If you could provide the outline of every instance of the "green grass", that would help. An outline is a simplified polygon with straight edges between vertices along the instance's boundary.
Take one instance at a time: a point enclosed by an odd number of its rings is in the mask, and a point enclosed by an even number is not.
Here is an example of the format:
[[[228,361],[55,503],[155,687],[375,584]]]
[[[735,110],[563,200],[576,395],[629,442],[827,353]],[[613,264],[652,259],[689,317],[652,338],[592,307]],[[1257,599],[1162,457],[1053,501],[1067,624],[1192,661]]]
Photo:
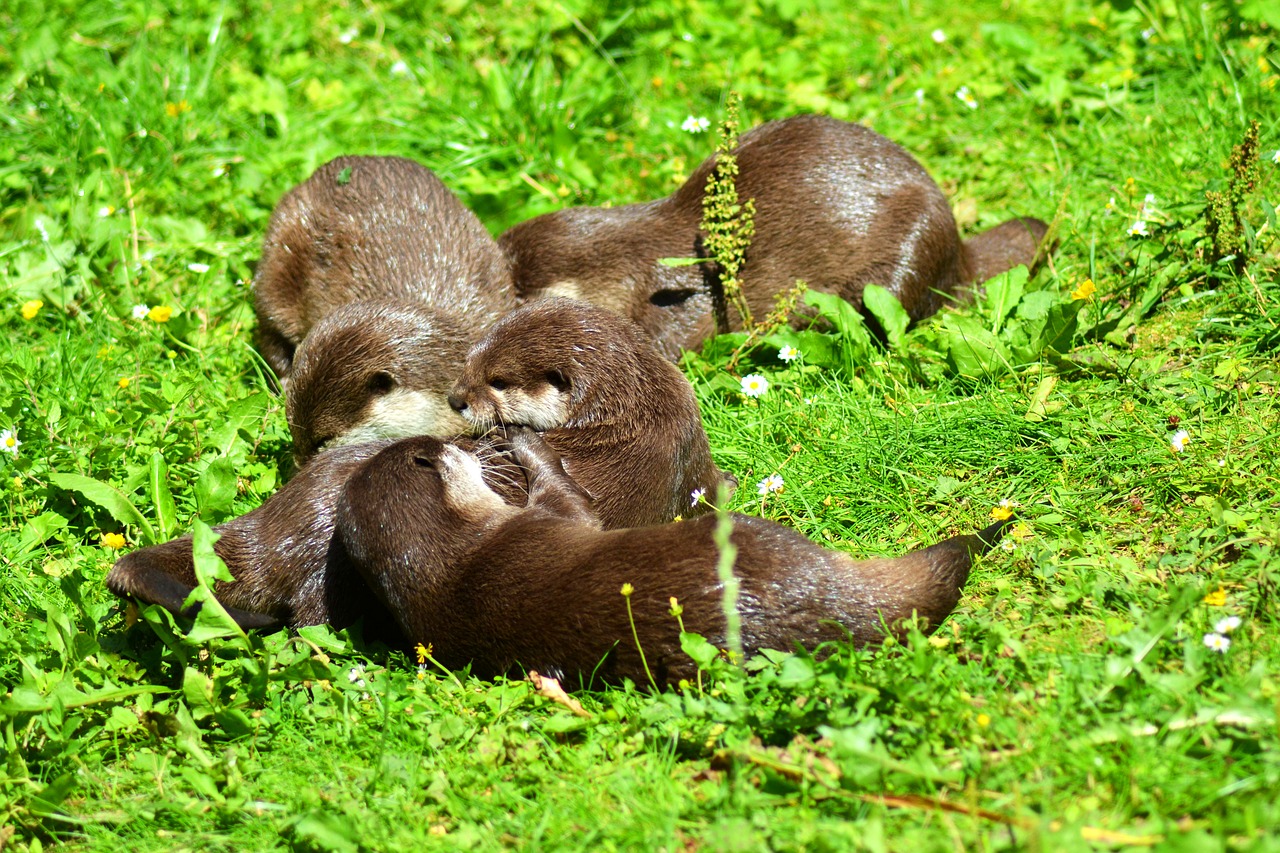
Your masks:
[[[856,4],[762,0],[729,14],[706,0],[679,0],[637,8],[611,3],[280,4],[92,2],[0,9],[0,429],[17,429],[17,455],[0,455],[0,756],[0,845],[7,850],[350,849],[1280,850],[1277,642],[1280,319],[1275,207],[1280,200],[1277,15],[1263,2]],[[1020,502],[1029,533],[980,564],[957,611],[934,636],[879,650],[761,657],[746,676],[715,661],[698,687],[658,696],[623,688],[578,694],[592,718],[578,718],[519,681],[491,683],[447,675],[327,630],[193,643],[153,612],[135,626],[101,583],[115,556],[102,537],[122,533],[132,548],[252,510],[290,474],[284,412],[252,350],[248,282],[272,205],[321,162],[343,153],[405,154],[433,168],[494,231],[564,204],[624,203],[669,194],[714,146],[714,136],[680,131],[687,114],[721,119],[728,90],[742,93],[745,125],[808,110],[864,122],[908,147],[944,187],[966,234],[1019,214],[1058,220],[1058,249],[1006,312],[988,303],[924,323],[887,352],[786,366],[764,347],[727,373],[724,347],[687,359],[717,461],[743,482],[732,508],[773,517],[850,554],[897,553],[984,525],[1001,498]],[[1207,254],[1203,191],[1226,185],[1226,160],[1252,118],[1260,121],[1263,179],[1243,213],[1258,247],[1241,273]],[[1053,348],[1025,312],[1037,299],[1074,324]],[[1202,636],[1225,614],[1243,619],[1225,655],[1206,649]],[[71,474],[111,484],[142,514],[132,522],[120,499],[69,487]],[[755,369],[773,384],[758,402],[736,394],[737,376]],[[1148,192],[1156,197],[1145,240],[1127,233]],[[167,324],[131,318],[137,303],[177,309]],[[762,502],[754,483],[775,472],[788,486]],[[1069,297],[1086,277],[1099,288],[1088,302]],[[1175,428],[1192,435],[1183,454],[1168,447]],[[954,94],[962,85],[979,101],[971,111]]]

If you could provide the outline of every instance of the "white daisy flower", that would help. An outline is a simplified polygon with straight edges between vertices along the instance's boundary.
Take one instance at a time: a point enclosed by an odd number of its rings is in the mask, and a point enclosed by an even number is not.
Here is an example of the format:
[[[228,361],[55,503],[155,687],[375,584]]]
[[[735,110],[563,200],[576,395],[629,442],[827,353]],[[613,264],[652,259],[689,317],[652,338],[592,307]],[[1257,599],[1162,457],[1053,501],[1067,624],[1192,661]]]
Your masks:
[[[779,359],[789,363],[799,358],[801,354],[799,350],[790,344],[788,344],[781,347],[778,353]]]
[[[705,496],[705,489],[701,488],[691,491],[691,506],[696,507]]]
[[[17,436],[16,429],[7,429],[0,432],[0,451],[4,452],[16,457],[18,453],[18,449],[22,443]]]
[[[191,263],[187,265],[187,269],[198,274],[203,274],[208,272],[211,266],[201,263]]]
[[[681,125],[681,129],[690,133],[700,133],[706,131],[710,125],[709,119],[705,117],[696,117],[690,114]]]
[[[785,485],[784,480],[781,475],[775,473],[768,476],[757,484],[757,491],[760,496],[764,496],[772,492],[781,492]]]
[[[1237,616],[1227,616],[1217,621],[1214,626],[1214,632],[1225,635],[1240,627],[1242,620]]]
[[[1129,227],[1128,232],[1129,236],[1139,236],[1144,237],[1149,236],[1146,223],[1144,220],[1138,219]]]
[[[146,319],[150,310],[149,306],[145,304],[138,304],[132,307],[132,316],[134,320],[142,320]]]
[[[391,75],[396,76],[403,76],[408,74],[409,70],[407,63],[403,60],[399,60],[393,64],[389,70]]]
[[[743,394],[749,397],[756,398],[763,396],[767,391],[769,387],[769,383],[766,378],[758,374],[750,374],[741,378],[741,390]]]
[[[931,38],[935,43],[940,44],[944,43],[946,41],[947,37],[944,31],[940,28],[932,31]]]
[[[1188,430],[1179,430],[1170,437],[1170,444],[1173,451],[1179,453],[1183,452],[1190,438]]]
[[[1211,650],[1221,653],[1225,653],[1231,644],[1231,640],[1227,637],[1219,633],[1208,633],[1204,635],[1203,642]]]
[[[978,108],[978,102],[967,86],[961,86],[955,93],[956,97],[967,107],[972,110]]]
[[[918,88],[914,91],[913,96],[918,106],[922,107],[925,99],[925,94],[923,88]]]

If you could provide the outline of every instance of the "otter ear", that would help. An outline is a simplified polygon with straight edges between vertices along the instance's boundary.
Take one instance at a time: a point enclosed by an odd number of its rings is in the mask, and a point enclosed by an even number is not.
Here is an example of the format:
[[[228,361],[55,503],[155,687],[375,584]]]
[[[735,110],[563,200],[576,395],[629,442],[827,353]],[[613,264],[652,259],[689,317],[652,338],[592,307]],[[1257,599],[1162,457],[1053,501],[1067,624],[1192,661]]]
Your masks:
[[[550,370],[545,375],[546,381],[561,393],[566,393],[570,391],[571,387],[571,382],[567,376],[560,370]]]
[[[380,396],[386,394],[396,387],[396,380],[392,375],[385,371],[377,371],[370,376],[367,382],[366,386],[369,393],[376,396]]]

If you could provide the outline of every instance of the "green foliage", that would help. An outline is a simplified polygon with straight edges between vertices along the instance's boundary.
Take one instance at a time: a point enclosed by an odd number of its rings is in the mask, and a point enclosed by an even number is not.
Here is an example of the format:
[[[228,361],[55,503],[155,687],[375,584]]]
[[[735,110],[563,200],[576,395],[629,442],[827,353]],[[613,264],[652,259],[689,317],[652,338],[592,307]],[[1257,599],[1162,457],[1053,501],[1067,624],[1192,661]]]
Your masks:
[[[738,313],[741,325],[748,330],[755,324],[739,278],[754,231],[755,199],[740,200],[735,182],[739,171],[734,150],[737,146],[739,119],[739,98],[731,92],[726,108],[726,117],[719,127],[720,140],[717,146],[715,164],[708,178],[702,202],[704,211],[701,224],[703,247],[715,265],[715,282],[713,286],[713,311],[717,330],[722,333],[729,330],[728,308],[730,303]]]
[[[0,840],[8,850],[660,848],[821,850],[1046,849],[1276,850],[1280,764],[1277,728],[1277,349],[1280,345],[1273,152],[1280,147],[1273,3],[916,4],[765,1],[725,8],[699,0],[628,6],[600,3],[153,5],[93,0],[2,9],[0,49],[0,426],[20,442],[0,455]],[[714,142],[680,127],[687,116],[719,116],[727,90],[742,93],[742,126],[807,110],[863,122],[905,145],[940,182],[966,236],[1016,215],[1062,216],[1050,263],[994,278],[974,300],[910,327],[888,292],[868,287],[863,301],[884,341],[847,302],[813,290],[786,297],[818,319],[813,328],[717,338],[686,360],[718,463],[741,480],[729,510],[766,515],[850,555],[898,553],[983,526],[1001,498],[1018,502],[1026,526],[976,568],[957,611],[936,634],[875,650],[775,651],[741,663],[671,619],[700,676],[661,696],[627,686],[576,694],[592,717],[575,716],[518,680],[488,682],[420,667],[349,632],[241,633],[207,594],[220,569],[204,527],[254,509],[292,473],[287,423],[250,343],[249,281],[272,205],[321,162],[343,153],[398,153],[430,165],[494,231],[558,206],[654,200],[678,188]],[[118,536],[131,548],[197,531],[200,616],[187,622],[151,607],[135,616],[103,588]],[[1247,251],[1222,264],[1205,232],[1205,191],[1220,193]],[[1204,643],[1227,615],[1240,618],[1223,653]],[[1257,153],[1222,164],[1256,118]],[[739,377],[750,370],[771,383],[763,397],[744,397]],[[786,488],[760,495],[755,484],[776,473]]]

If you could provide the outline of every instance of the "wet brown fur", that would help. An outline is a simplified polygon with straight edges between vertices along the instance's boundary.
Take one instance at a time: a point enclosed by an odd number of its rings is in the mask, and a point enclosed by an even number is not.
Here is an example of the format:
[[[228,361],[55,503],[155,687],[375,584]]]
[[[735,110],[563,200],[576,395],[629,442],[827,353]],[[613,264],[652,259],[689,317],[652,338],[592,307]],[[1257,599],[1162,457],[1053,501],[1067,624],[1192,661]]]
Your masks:
[[[391,622],[333,539],[335,506],[347,479],[364,463],[392,442],[384,441],[325,450],[258,508],[213,529],[220,536],[213,548],[237,581],[215,583],[214,595],[244,629],[323,624],[346,627],[365,615],[367,626],[385,627]],[[135,550],[120,558],[107,575],[106,586],[117,595],[163,606],[175,614],[193,615],[181,606],[196,584],[191,535],[165,543]],[[525,489],[523,474],[496,451],[492,442],[463,442],[486,463],[486,477],[507,499],[524,501]],[[394,633],[381,637],[392,641]]]
[[[944,195],[918,162],[904,148],[862,126],[822,116],[804,115],[767,123],[741,136],[737,150],[739,198],[756,201],[755,231],[741,276],[752,313],[759,320],[773,307],[774,296],[803,278],[812,289],[836,293],[859,305],[867,283],[884,285],[896,296],[914,321],[936,312],[948,298],[963,298],[966,286],[983,281],[1017,264],[1032,264],[1046,225],[1031,218],[1011,220],[963,242]],[[653,337],[664,356],[675,359],[680,349],[697,348],[713,331],[707,266],[664,267],[658,258],[701,256],[700,225],[706,181],[715,164],[713,155],[671,197],[614,208],[572,208],[546,214],[511,228],[498,241],[512,262],[516,288],[522,300],[549,294],[576,296],[632,318]]]
[[[643,331],[625,318],[583,302],[566,299],[548,299],[531,302],[499,321],[471,350],[449,401],[481,430],[496,423],[534,427],[563,458],[570,476],[595,498],[595,510],[606,528],[654,524],[705,511],[705,504],[694,506],[690,493],[699,488],[713,501],[722,482],[731,487],[735,481],[714,465],[692,388],[678,369],[659,354]],[[517,393],[550,399],[563,409],[553,419],[531,419],[528,406],[504,414],[494,407]]]
[[[403,440],[381,452],[352,477],[338,505],[337,538],[410,642],[431,643],[436,659],[450,668],[471,665],[473,673],[490,677],[524,667],[568,679],[570,684],[627,679],[644,684],[647,679],[632,637],[632,620],[648,663],[659,685],[694,676],[693,664],[681,650],[677,622],[668,614],[670,596],[680,600],[685,627],[723,648],[726,640],[712,516],[645,528],[604,531],[584,492],[566,475],[555,452],[535,434],[526,431],[513,437],[513,457],[527,469],[530,493],[527,508],[508,507],[497,513],[449,458],[446,444],[428,437]],[[974,555],[986,551],[999,536],[1003,522],[976,536],[959,536],[899,558],[861,561],[824,549],[789,528],[758,518],[733,514],[732,541],[738,550],[734,573],[741,583],[738,605],[744,651],[749,654],[764,648],[788,649],[848,638],[860,645],[881,642],[887,632],[898,634],[914,612],[930,629],[956,606]],[[624,582],[633,586],[631,617],[620,591]]]
[[[289,375],[295,352],[310,330],[336,309],[358,299],[411,300],[442,313],[472,339],[515,303],[508,263],[485,227],[429,170],[410,160],[393,157],[347,156],[328,162],[282,198],[272,215],[254,282],[255,311],[258,317],[258,350],[281,378]]]

